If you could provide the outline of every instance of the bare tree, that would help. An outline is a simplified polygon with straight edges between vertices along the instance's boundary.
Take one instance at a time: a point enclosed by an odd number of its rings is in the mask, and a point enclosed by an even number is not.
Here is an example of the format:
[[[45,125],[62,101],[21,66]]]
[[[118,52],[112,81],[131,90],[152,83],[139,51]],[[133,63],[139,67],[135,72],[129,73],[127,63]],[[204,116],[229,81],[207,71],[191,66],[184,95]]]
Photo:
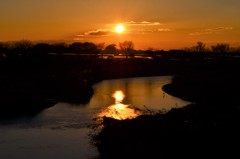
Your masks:
[[[215,45],[214,45],[211,47],[213,52],[220,53],[228,53],[230,51],[230,47],[229,44],[223,43],[219,43]]]
[[[12,45],[11,47],[14,51],[14,55],[20,56],[22,55],[26,56],[24,55],[29,55],[30,51],[30,50],[33,46],[32,42],[29,40],[20,40],[22,41],[17,41],[12,43],[11,45]]]
[[[134,45],[132,41],[125,41],[121,43],[119,43],[120,50],[126,55],[126,58],[128,58],[128,56],[133,56],[133,53]]]
[[[205,49],[206,45],[204,43],[199,41],[198,43],[197,41],[197,44],[195,48],[196,50],[196,52],[205,52],[206,51],[206,47]]]
[[[32,42],[29,40],[20,40],[22,41],[18,41],[13,44],[13,46],[16,50],[16,48],[19,49],[27,49],[33,46]]]

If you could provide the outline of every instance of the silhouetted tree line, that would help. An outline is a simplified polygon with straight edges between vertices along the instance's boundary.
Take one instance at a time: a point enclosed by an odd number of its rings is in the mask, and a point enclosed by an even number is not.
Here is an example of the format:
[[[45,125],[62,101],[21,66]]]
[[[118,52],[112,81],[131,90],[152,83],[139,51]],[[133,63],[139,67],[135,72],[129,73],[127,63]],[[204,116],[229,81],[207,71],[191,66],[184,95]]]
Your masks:
[[[130,55],[130,57],[134,57],[134,53],[136,53],[136,50],[134,50],[134,45],[132,41],[126,41],[119,43],[119,49],[117,49],[117,45],[115,44],[111,44],[107,45],[104,49],[104,45],[100,44],[101,46],[101,55],[103,56],[105,54],[110,54],[115,55],[115,56],[120,54],[121,55],[127,56],[126,57],[127,59]]]
[[[195,46],[188,48],[182,49],[187,52],[191,52],[208,53],[240,53],[240,47],[235,48],[233,47],[229,47],[231,46],[227,43],[218,43],[214,45],[210,46],[210,48],[207,48],[205,43],[204,43],[200,41],[198,42],[197,42]]]
[[[218,43],[209,47],[206,46],[206,44],[200,41],[198,42],[197,42],[195,46],[187,48],[185,48],[177,50],[170,50],[166,51],[162,50],[147,50],[146,53],[150,55],[152,55],[152,57],[159,57],[162,59],[191,59],[210,58],[216,58],[229,57],[231,58],[240,57],[240,47],[235,47],[237,48],[231,47],[230,46],[230,45],[226,43]]]
[[[135,55],[134,54],[134,46],[133,42],[129,41],[125,41],[121,43],[119,43],[119,48],[121,49],[117,49],[117,45],[115,44],[110,44],[105,47],[105,43],[96,44],[88,42],[75,42],[71,44],[61,43],[55,43],[51,44],[47,43],[36,43],[36,44],[28,40],[20,40],[22,41],[10,42],[0,42],[0,57],[2,58],[16,56],[44,56],[49,54],[50,53],[55,53],[60,54],[67,53],[82,54],[86,55],[111,54],[115,55],[124,54],[126,57]]]
[[[46,43],[36,43],[36,44],[28,40],[20,40],[22,41],[12,42],[0,42],[0,57],[2,58],[10,56],[44,56],[49,54],[50,53],[58,53],[56,54],[69,53],[84,54],[93,55],[97,55],[100,51],[100,50],[97,45],[93,44],[94,43],[86,42],[82,43],[80,42],[76,42],[71,44],[61,43],[56,43],[52,44]]]
[[[59,43],[55,43],[51,44],[47,43],[34,43],[28,40],[20,40],[22,41],[10,42],[0,42],[0,60],[10,57],[44,57],[52,53],[58,54],[58,55],[71,53],[85,55],[101,55],[103,57],[106,53],[110,58],[117,55],[121,55],[133,58],[135,55],[150,56],[153,58],[168,58],[172,57],[172,58],[184,56],[182,57],[190,57],[194,56],[198,57],[211,55],[214,54],[214,56],[230,55],[231,53],[240,54],[240,47],[235,48],[231,47],[226,43],[218,43],[208,48],[205,43],[201,42],[202,41],[197,42],[195,46],[178,50],[170,50],[166,51],[162,50],[155,50],[151,48],[144,50],[135,50],[133,41],[126,41],[119,43],[118,48],[116,44],[110,44],[105,47],[105,43],[96,44],[89,42],[76,42],[69,44],[63,43],[65,42]],[[196,53],[193,55],[188,53]],[[108,55],[111,54],[112,56]],[[201,54],[204,53],[204,55]]]

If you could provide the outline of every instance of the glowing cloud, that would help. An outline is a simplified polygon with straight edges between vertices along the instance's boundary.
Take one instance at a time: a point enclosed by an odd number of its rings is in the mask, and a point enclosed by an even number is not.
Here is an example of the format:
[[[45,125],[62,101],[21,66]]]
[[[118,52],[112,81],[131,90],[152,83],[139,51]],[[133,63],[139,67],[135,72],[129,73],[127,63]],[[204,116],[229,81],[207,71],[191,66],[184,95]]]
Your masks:
[[[168,32],[173,31],[173,29],[167,28],[160,28],[156,30],[159,32]]]
[[[86,35],[94,35],[98,36],[107,35],[109,34],[110,30],[106,29],[98,29],[96,30],[89,31],[83,34]]]

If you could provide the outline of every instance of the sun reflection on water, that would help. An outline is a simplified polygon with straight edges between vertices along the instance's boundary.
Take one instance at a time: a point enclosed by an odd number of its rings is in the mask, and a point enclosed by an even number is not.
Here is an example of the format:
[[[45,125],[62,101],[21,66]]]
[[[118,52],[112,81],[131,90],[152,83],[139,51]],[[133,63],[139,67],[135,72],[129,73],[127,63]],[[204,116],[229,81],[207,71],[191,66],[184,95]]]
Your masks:
[[[138,116],[142,114],[141,111],[129,105],[125,104],[122,103],[123,100],[125,96],[123,92],[119,90],[114,92],[113,96],[115,99],[115,104],[110,106],[109,106],[101,112],[98,116],[100,118],[104,117],[109,117],[120,120],[136,118]]]
[[[123,100],[125,96],[123,92],[118,90],[119,91],[115,91],[115,94],[114,92],[113,96],[115,99],[115,104],[121,103]]]

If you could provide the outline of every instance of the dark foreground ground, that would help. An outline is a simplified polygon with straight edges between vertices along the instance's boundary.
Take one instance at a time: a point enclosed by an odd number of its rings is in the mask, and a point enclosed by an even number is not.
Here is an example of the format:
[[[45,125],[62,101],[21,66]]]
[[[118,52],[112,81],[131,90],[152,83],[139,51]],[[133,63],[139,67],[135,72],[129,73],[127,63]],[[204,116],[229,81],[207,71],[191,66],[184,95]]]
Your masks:
[[[100,151],[102,158],[191,158],[239,158],[240,154],[239,148],[240,138],[240,96],[239,92],[240,86],[240,78],[238,65],[233,66],[225,65],[224,68],[217,68],[213,66],[206,68],[195,68],[190,71],[180,73],[173,79],[172,83],[164,86],[163,90],[168,93],[173,95],[193,102],[194,103],[179,109],[173,109],[165,114],[143,115],[131,120],[123,120],[121,121],[109,118],[104,118],[103,123],[103,129],[93,137],[93,141]]]

